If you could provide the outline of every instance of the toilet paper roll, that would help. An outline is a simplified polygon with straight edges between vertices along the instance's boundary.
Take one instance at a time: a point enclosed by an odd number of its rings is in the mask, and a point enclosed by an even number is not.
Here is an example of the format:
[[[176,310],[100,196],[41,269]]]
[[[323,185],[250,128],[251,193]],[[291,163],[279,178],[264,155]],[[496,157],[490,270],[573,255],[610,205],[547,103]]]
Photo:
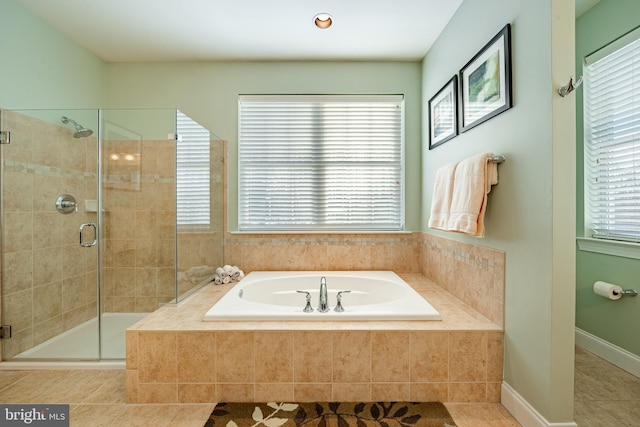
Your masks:
[[[622,296],[622,289],[620,286],[605,282],[601,281],[598,281],[594,283],[593,289],[595,294],[613,300],[619,300]]]

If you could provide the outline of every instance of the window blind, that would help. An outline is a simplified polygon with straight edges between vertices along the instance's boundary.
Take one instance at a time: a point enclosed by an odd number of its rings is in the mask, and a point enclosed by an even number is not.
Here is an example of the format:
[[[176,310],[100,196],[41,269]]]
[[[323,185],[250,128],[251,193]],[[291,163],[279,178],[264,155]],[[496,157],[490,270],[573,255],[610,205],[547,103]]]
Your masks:
[[[404,227],[403,178],[403,135],[404,103],[402,95],[360,96],[245,96],[239,97],[239,230],[244,231],[287,230],[400,230]]]
[[[640,241],[640,31],[636,31],[625,36],[625,42],[615,41],[616,50],[609,46],[598,52],[585,59],[585,191],[585,210],[593,231],[593,237],[609,239]]]
[[[176,169],[177,223],[178,227],[185,228],[208,228],[210,224],[210,132],[178,110],[177,114]]]

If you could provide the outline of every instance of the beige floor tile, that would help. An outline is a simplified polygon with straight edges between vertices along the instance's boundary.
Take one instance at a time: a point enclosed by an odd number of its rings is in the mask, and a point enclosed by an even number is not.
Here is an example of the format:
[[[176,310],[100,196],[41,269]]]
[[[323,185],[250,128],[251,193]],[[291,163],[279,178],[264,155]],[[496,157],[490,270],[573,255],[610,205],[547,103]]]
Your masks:
[[[114,425],[126,425],[131,427],[136,426],[169,426],[176,415],[174,405],[127,405],[123,415],[114,421]]]
[[[78,370],[76,371],[68,371],[68,373],[63,379],[56,383],[52,383],[43,388],[39,398],[47,401],[47,403],[82,403],[91,395],[101,388],[105,383],[110,381],[117,371],[97,370]]]
[[[122,371],[111,371],[109,374],[109,378],[101,384],[101,386],[87,396],[83,403],[102,403],[107,404],[126,403],[125,372],[124,370]]]
[[[84,404],[78,406],[70,411],[70,427],[85,427],[89,426],[96,427],[113,427],[117,426],[114,421],[122,417],[126,412],[126,404]]]
[[[583,349],[576,347],[575,364],[574,420],[581,427],[624,426],[637,426],[640,418],[640,379]]]
[[[74,427],[121,427],[151,426],[156,427],[202,427],[215,405],[211,404],[154,404],[134,405],[125,403],[125,370],[76,370],[70,371],[61,370],[57,371],[0,371],[0,384],[6,385],[0,392],[0,400],[4,403],[70,403],[70,425]],[[499,404],[449,404],[450,410],[459,427],[510,427],[518,425],[504,408]]]
[[[205,423],[212,411],[215,405],[209,404],[200,404],[196,405],[182,405],[176,408],[175,415],[170,426],[181,427],[187,427],[194,426],[201,427]]]
[[[29,371],[0,371],[0,392],[28,375],[29,375]]]
[[[469,403],[465,404],[457,403],[447,403],[446,406],[455,422],[457,427],[519,427],[521,426],[500,403]]]
[[[69,371],[30,371],[30,373],[18,381],[2,390],[0,393],[0,402],[7,403],[56,403],[55,395],[52,389],[69,375]]]

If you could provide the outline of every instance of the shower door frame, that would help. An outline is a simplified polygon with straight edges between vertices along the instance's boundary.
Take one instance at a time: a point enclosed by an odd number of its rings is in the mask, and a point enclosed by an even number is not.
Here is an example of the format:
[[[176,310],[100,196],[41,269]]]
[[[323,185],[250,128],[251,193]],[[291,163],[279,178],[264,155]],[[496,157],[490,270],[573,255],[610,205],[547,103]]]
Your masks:
[[[15,130],[10,147],[1,148],[0,190],[2,291],[2,319],[14,324],[13,338],[0,340],[2,360],[83,361],[123,360],[118,349],[124,346],[124,330],[112,329],[110,314],[123,315],[118,321],[122,326],[137,321],[134,315],[145,315],[165,304],[174,304],[208,283],[213,276],[215,267],[224,263],[224,221],[213,220],[223,216],[225,142],[209,132],[211,178],[210,189],[217,197],[210,199],[211,219],[208,229],[179,230],[177,220],[177,109],[88,109],[78,110],[56,109],[28,109],[0,110],[0,130]],[[39,173],[38,186],[33,183],[26,185],[32,196],[30,218],[35,218],[33,208],[38,203],[52,223],[59,224],[60,235],[70,233],[56,249],[57,262],[33,255],[35,241],[50,232],[50,227],[39,227],[40,235],[32,229],[26,238],[29,242],[28,266],[22,269],[31,283],[23,289],[32,294],[23,318],[29,324],[16,327],[15,317],[5,307],[20,308],[13,296],[7,297],[7,275],[17,268],[15,263],[5,269],[11,257],[6,255],[7,231],[15,222],[6,223],[7,213],[6,193],[18,178],[11,176],[7,185],[7,150],[31,150],[35,132],[49,150],[68,145],[67,151],[76,148],[79,139],[73,139],[73,125],[60,123],[62,115],[95,129],[82,154],[56,153],[51,155],[41,152],[36,157],[45,163],[35,165],[30,152],[20,161],[10,162],[12,168],[29,169],[32,177]],[[32,308],[34,289],[43,290],[49,282],[40,283],[35,276],[62,282],[46,298],[39,295],[47,304],[45,308],[55,313],[54,305],[63,306],[63,297],[76,304],[64,289],[65,271],[72,262],[85,259],[83,269],[85,278],[91,275],[90,297],[79,297],[96,304],[85,309],[96,322],[95,350],[90,357],[43,357],[28,359],[14,357],[26,350],[81,323],[58,327],[50,333],[34,329],[41,324],[52,325],[48,318],[35,321]],[[96,247],[90,258],[82,249],[78,237],[80,223],[97,223]],[[61,193],[76,195],[81,217],[77,214],[61,215],[54,209],[55,201]],[[112,160],[112,154],[140,155],[137,174],[117,160]],[[65,175],[78,176],[82,182],[65,189]],[[83,171],[68,171],[75,157],[83,160]],[[52,268],[51,276],[33,271],[44,266]],[[77,217],[78,221],[63,228],[63,220]],[[155,250],[155,265],[144,259]],[[61,307],[53,316],[64,320]],[[12,121],[8,127],[3,121],[8,114]],[[65,253],[71,244],[74,257]],[[77,287],[85,291],[90,287],[86,283]],[[58,162],[52,165],[46,163],[51,158]],[[47,129],[35,131],[37,125]],[[85,199],[96,200],[87,205]],[[21,162],[28,165],[15,166]]]
[[[100,160],[100,110],[26,109],[2,109],[1,130],[14,129],[11,144],[3,145],[1,154],[2,274],[2,324],[12,324],[12,337],[2,340],[2,360],[61,360],[70,361],[99,360],[101,356],[100,330],[101,310],[101,265]],[[95,317],[97,325],[87,324],[91,335],[72,349],[80,356],[39,355],[35,347],[53,337],[61,337],[62,347],[68,346],[63,339],[69,331]],[[89,114],[98,129],[95,137],[73,138],[72,126],[57,123],[62,116],[78,117]],[[80,224],[96,222],[97,226],[95,237],[96,249],[82,247],[79,240]],[[56,210],[56,198],[65,194],[75,195],[78,211],[71,208],[68,215]],[[98,206],[94,214],[87,213],[85,200],[92,199],[94,195]],[[17,229],[16,235],[9,237],[12,230]],[[88,338],[90,350],[85,353]],[[32,197],[21,197],[28,192]],[[86,240],[93,238],[85,233]]]

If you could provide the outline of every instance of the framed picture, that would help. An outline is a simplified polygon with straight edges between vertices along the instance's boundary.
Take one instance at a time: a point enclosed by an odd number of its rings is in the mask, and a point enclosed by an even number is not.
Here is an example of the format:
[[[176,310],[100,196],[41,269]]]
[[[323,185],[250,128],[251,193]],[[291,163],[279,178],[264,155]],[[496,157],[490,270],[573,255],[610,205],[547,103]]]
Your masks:
[[[511,108],[512,104],[511,61],[510,48],[510,24],[508,24],[464,66],[460,72],[461,101],[462,105],[461,131],[464,132]]]
[[[429,142],[429,148],[430,150],[451,139],[457,135],[457,89],[458,85],[457,76],[454,75],[449,82],[436,93],[428,102],[429,124],[429,131],[430,135]]]

